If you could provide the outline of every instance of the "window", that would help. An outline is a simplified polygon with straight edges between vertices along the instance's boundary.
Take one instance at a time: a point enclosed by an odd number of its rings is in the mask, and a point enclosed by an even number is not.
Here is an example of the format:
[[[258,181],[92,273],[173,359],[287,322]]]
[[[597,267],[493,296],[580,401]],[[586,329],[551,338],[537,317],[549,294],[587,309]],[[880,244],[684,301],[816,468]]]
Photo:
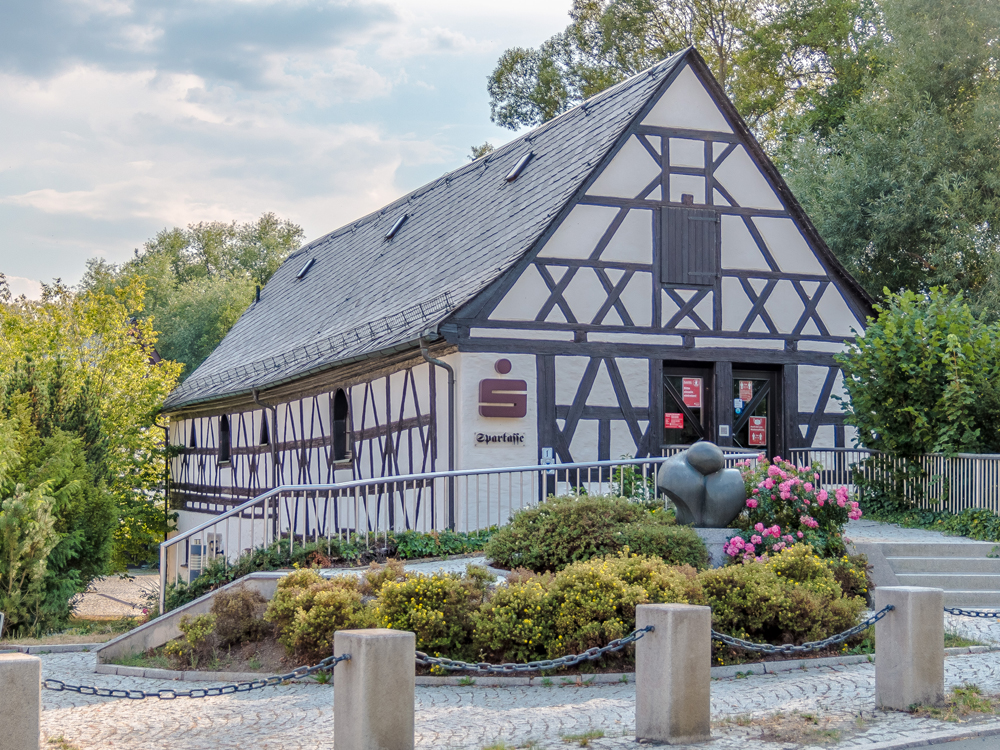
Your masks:
[[[270,445],[270,440],[268,424],[268,415],[266,410],[262,410],[261,415],[261,426],[259,440],[259,445]]]
[[[332,462],[343,462],[350,458],[349,443],[349,403],[344,389],[338,389],[332,400]]]
[[[719,215],[716,211],[683,207],[664,208],[661,215],[661,270],[663,283],[691,286],[713,286],[719,273]]]
[[[711,411],[713,394],[712,373],[711,368],[686,365],[671,365],[667,363],[664,368],[663,375],[663,446],[690,445],[702,439],[711,439]]]
[[[229,418],[224,415],[220,417],[219,432],[218,463],[222,464],[226,464],[230,463],[231,457],[231,438]]]

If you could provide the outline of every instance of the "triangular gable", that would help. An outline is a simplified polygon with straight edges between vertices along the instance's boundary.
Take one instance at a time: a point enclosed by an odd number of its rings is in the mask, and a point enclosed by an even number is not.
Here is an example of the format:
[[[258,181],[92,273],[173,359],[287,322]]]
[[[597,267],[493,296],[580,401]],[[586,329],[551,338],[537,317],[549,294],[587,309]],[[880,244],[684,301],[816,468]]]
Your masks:
[[[550,323],[555,309],[568,324],[748,333],[826,338],[850,337],[852,329],[862,330],[872,302],[830,252],[697,53],[691,49],[652,97],[536,247],[484,295],[480,317],[495,323]],[[721,284],[713,291],[656,290],[660,270],[653,254],[664,229],[662,214],[671,206],[719,211]],[[620,312],[631,307],[644,308],[644,318],[628,320]],[[660,297],[654,306],[636,302]],[[721,296],[720,311],[713,310],[716,295]],[[621,272],[631,275],[622,285]]]

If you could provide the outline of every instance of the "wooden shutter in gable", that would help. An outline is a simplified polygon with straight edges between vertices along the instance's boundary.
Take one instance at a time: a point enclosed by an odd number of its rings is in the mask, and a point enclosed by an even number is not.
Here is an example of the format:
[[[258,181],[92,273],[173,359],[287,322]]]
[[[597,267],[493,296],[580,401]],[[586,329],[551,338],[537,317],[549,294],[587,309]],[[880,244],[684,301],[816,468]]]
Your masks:
[[[719,214],[711,210],[689,208],[672,207],[663,209],[661,216],[661,262],[663,283],[692,286],[710,286],[714,284],[719,272],[718,252]]]

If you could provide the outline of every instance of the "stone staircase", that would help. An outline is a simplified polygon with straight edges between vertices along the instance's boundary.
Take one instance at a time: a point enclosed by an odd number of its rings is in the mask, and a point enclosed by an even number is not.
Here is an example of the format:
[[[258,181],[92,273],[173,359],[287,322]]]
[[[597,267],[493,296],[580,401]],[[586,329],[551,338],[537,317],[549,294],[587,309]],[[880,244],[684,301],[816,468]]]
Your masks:
[[[965,540],[961,543],[938,543],[884,542],[879,545],[881,553],[896,579],[896,585],[940,588],[944,590],[944,602],[946,606],[968,607],[1000,607],[1000,544],[989,542],[972,542]]]

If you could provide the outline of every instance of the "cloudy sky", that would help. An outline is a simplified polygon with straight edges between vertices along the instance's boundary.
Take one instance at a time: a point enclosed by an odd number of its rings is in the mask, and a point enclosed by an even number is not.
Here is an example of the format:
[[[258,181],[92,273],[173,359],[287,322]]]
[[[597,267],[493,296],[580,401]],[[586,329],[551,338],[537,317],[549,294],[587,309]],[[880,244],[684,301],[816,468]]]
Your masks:
[[[17,292],[37,292],[39,280],[79,281],[87,258],[98,255],[119,263],[162,228],[208,220],[250,220],[269,210],[301,224],[311,240],[462,164],[474,143],[504,143],[515,135],[490,123],[485,81],[504,48],[535,45],[565,27],[570,0],[12,0],[4,4],[0,35],[0,268]]]

